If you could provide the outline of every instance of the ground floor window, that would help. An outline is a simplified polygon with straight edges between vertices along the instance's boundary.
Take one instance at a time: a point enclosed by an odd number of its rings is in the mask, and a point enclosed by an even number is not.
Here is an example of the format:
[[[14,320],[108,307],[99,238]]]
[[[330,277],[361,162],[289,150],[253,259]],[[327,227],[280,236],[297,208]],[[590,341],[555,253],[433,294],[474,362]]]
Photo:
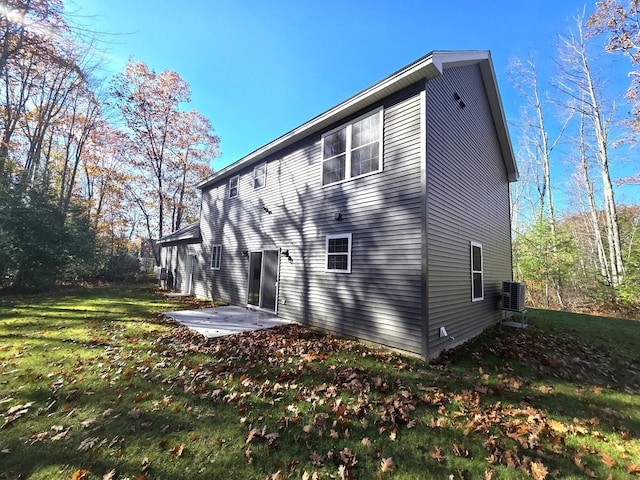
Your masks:
[[[484,300],[483,275],[483,258],[482,245],[479,243],[471,242],[471,253],[470,255],[471,271],[472,301]]]
[[[346,234],[331,234],[326,236],[326,247],[325,251],[326,259],[326,270],[329,271],[339,273],[351,273],[351,267],[352,233]]]
[[[218,244],[214,245],[212,245],[211,262],[211,268],[214,270],[220,270],[221,260],[222,245]]]

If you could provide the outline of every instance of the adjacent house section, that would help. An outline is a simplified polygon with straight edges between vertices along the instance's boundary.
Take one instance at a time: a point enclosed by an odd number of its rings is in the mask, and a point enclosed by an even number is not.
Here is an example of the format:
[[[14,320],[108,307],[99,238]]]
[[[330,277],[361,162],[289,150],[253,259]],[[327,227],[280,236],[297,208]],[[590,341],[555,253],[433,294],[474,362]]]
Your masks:
[[[192,223],[159,240],[161,268],[160,279],[163,286],[188,295],[196,293],[196,287],[201,284],[204,275],[201,263],[204,258],[201,254],[201,246],[202,240],[199,223]],[[199,292],[203,296],[207,295],[203,292]]]
[[[211,176],[198,185],[203,196],[200,223],[161,239],[163,267],[174,273],[176,289],[197,295],[273,312],[286,319],[432,358],[443,350],[467,340],[500,319],[499,303],[501,282],[511,279],[511,255],[509,183],[518,177],[489,51],[434,52],[420,59]]]

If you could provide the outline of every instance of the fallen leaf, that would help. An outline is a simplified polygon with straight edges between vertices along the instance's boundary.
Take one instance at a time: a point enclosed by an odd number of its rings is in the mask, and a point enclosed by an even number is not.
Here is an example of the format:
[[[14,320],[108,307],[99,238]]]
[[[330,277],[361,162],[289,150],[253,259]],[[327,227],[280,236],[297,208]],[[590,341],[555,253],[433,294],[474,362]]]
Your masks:
[[[388,473],[392,472],[395,468],[395,464],[392,457],[387,457],[389,458],[383,458],[381,461],[381,471],[384,473]]]
[[[89,437],[82,441],[78,448],[78,450],[85,451],[91,449],[100,439],[97,437]]]
[[[440,463],[444,461],[446,459],[445,458],[442,454],[441,450],[439,446],[435,445],[432,449],[431,454],[430,452],[430,457],[434,459]]]
[[[140,408],[134,408],[128,412],[128,416],[133,419],[139,419],[141,415],[142,411]]]
[[[81,422],[81,424],[83,427],[84,428],[89,428],[96,420],[96,418],[90,418]]]
[[[254,428],[250,429],[250,430],[246,440],[245,443],[246,444],[250,443],[259,433],[260,432],[258,429]]]
[[[51,429],[55,431],[53,432],[59,432],[49,438],[52,441],[57,441],[62,439],[70,432],[71,428],[71,427],[64,429],[64,427],[60,426],[55,426]],[[63,429],[59,431],[58,427]]]
[[[313,465],[317,467],[322,468],[323,466],[324,457],[316,452],[317,451],[312,451],[310,455],[310,459]]]
[[[170,448],[170,452],[175,454],[176,456],[181,457],[184,451],[186,445],[182,444],[178,446],[174,446]]]
[[[602,459],[603,462],[607,467],[612,468],[616,465],[616,461],[611,456],[604,452],[598,452],[598,456]]]
[[[116,477],[116,470],[114,469],[112,469],[103,475],[102,480],[114,480]]]
[[[15,413],[23,411],[25,412],[32,406],[34,402],[29,402],[25,404],[19,404],[13,407],[10,407],[7,412],[6,415],[11,415]],[[85,471],[83,470],[79,470],[79,472],[81,471]]]
[[[341,464],[338,469],[339,478],[342,480],[347,480],[347,475],[348,475],[346,466],[342,464]]]
[[[627,467],[627,471],[629,474],[636,475],[640,475],[640,465],[638,465],[632,464],[634,465],[630,465]]]
[[[534,480],[545,480],[548,474],[548,471],[544,465],[540,462],[532,462],[531,465],[531,474]]]
[[[78,470],[73,473],[71,480],[81,480],[85,478],[89,475],[90,475],[90,471],[86,470]]]
[[[464,446],[464,444],[458,445],[455,442],[453,445],[453,451],[456,456],[461,457],[469,457],[470,453],[469,452]]]

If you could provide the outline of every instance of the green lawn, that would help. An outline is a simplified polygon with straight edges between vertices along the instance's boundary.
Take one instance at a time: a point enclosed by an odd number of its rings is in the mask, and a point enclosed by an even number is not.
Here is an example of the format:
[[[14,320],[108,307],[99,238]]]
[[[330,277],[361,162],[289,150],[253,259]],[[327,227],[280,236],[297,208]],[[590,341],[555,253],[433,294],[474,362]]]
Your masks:
[[[432,364],[294,326],[237,335],[206,344],[201,338],[157,315],[161,312],[191,306],[179,300],[170,300],[141,285],[82,289],[42,296],[22,296],[0,299],[0,479],[177,479],[386,478],[390,479],[639,478],[640,470],[640,322],[536,310],[530,312],[528,329],[496,328]]]

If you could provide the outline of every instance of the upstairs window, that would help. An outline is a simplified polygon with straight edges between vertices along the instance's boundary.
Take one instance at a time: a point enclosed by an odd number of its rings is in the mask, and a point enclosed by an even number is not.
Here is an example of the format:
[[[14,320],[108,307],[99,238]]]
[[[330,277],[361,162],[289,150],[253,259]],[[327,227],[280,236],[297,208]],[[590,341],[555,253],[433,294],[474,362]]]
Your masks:
[[[383,110],[379,109],[374,114],[368,114],[329,132],[322,137],[322,184],[327,185],[343,181],[373,172],[382,171],[382,120]]]
[[[264,163],[255,167],[254,166],[254,171],[253,175],[254,181],[254,190],[263,187],[266,183],[266,163]]]
[[[326,270],[331,272],[342,273],[351,273],[351,257],[352,235],[351,233],[348,234],[334,234],[326,236]]]
[[[234,198],[238,196],[239,192],[239,175],[238,175],[231,177],[229,181],[229,198]]]
[[[475,242],[471,242],[471,275],[472,297],[472,301],[479,301],[484,299],[483,276],[483,264],[482,245]]]
[[[220,270],[221,260],[222,245],[218,244],[216,245],[212,245],[211,264],[211,269],[216,270]]]

